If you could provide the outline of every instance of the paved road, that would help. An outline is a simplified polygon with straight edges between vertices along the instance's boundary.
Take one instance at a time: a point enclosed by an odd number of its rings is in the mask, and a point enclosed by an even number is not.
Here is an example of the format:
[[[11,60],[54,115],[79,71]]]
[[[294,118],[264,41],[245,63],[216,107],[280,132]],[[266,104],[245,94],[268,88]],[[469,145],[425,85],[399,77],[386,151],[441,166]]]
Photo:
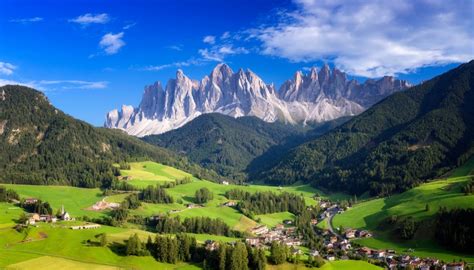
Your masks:
[[[332,234],[337,236],[341,238],[345,238],[344,237],[335,231],[332,225],[332,221],[334,216],[335,216],[335,213],[332,213],[326,220],[328,227],[329,230]]]

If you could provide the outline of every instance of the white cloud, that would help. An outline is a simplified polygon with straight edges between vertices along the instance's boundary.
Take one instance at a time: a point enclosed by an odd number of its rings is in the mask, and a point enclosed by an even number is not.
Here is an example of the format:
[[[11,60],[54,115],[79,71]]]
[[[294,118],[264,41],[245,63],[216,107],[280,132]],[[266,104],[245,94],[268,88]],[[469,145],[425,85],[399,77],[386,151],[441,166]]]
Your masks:
[[[42,80],[37,83],[37,84],[42,85],[62,85],[62,89],[103,89],[107,87],[109,82],[105,81],[94,81],[72,80]]]
[[[203,59],[207,60],[221,62],[223,61],[226,56],[238,54],[245,54],[249,53],[249,51],[243,47],[235,47],[231,44],[226,44],[222,45],[217,45],[210,48],[203,49],[197,50]]]
[[[33,17],[29,18],[22,18],[12,19],[8,21],[14,23],[19,23],[24,24],[38,22],[43,21],[43,18],[41,17]]]
[[[184,67],[197,65],[201,65],[204,63],[202,59],[196,59],[192,58],[185,61],[170,63],[171,64],[155,65],[149,66],[142,69],[142,70],[149,71],[159,71],[168,68],[179,68]]]
[[[455,1],[433,0],[413,1],[409,0],[391,1],[363,0],[346,1],[340,0],[296,0],[297,10],[284,14],[277,24],[267,25],[248,31],[251,37],[261,42],[261,53],[288,59],[295,62],[306,62],[320,60],[331,61],[339,68],[351,74],[372,77],[411,72],[419,67],[469,61],[474,57],[474,24],[472,16],[473,1]]]
[[[20,85],[25,86],[39,90],[45,92],[50,92],[63,90],[80,89],[102,89],[107,88],[109,82],[105,81],[94,81],[72,80],[52,80],[30,81],[26,82],[11,80],[4,79],[0,78],[0,86],[9,85]]]
[[[220,39],[223,40],[230,38],[231,36],[229,31],[224,32],[221,36]]]
[[[33,82],[22,82],[11,80],[4,79],[0,78],[0,87],[6,85],[19,85],[26,86],[32,88],[38,89],[41,87],[39,87]]]
[[[88,13],[83,15],[82,15],[75,18],[74,19],[70,19],[69,22],[72,22],[77,23],[82,25],[97,24],[104,24],[108,22],[109,22],[110,18],[109,18],[108,14],[104,13],[100,14],[94,14]]]
[[[209,36],[205,36],[203,39],[203,42],[209,44],[214,44],[216,39],[215,36],[207,35]]]
[[[5,62],[0,62],[0,74],[11,75],[17,67],[9,63]]]
[[[115,34],[109,33],[104,35],[101,40],[99,44],[101,48],[103,48],[105,53],[109,55],[116,54],[120,49],[122,47],[126,44],[125,43],[122,39],[124,35],[124,32],[122,32]]]
[[[128,24],[123,27],[123,30],[127,30],[135,26],[137,24],[135,23],[132,23]]]
[[[169,49],[171,50],[180,51],[182,51],[182,45],[172,45],[165,47]]]

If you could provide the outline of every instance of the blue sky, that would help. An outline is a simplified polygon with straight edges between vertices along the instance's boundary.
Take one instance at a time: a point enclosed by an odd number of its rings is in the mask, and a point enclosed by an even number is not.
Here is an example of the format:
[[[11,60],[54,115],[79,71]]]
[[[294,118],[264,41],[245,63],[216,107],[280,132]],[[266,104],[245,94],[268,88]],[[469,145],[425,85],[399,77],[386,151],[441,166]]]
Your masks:
[[[278,86],[297,70],[328,63],[359,79],[392,75],[417,83],[430,78],[474,58],[474,42],[473,1],[439,1],[435,0],[413,1],[341,1],[337,0],[219,1],[43,1],[2,0],[0,7],[0,84],[19,83],[32,86],[45,92],[55,106],[76,117],[96,125],[102,125],[105,113],[124,104],[139,105],[144,86],[157,81],[164,83],[175,75],[176,69],[181,68],[190,78],[199,79],[209,73],[218,62],[226,62],[235,70],[242,67],[252,69],[268,83],[273,82]]]

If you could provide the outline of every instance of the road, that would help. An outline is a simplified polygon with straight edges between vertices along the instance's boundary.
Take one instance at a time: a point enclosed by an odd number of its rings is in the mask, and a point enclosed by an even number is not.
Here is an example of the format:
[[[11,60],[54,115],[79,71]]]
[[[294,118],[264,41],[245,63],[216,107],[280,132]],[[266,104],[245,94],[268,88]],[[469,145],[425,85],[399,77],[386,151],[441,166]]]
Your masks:
[[[329,230],[332,234],[337,236],[341,238],[345,238],[344,237],[335,231],[332,225],[332,221],[334,216],[335,216],[336,213],[331,213],[329,217],[326,220],[328,227]]]

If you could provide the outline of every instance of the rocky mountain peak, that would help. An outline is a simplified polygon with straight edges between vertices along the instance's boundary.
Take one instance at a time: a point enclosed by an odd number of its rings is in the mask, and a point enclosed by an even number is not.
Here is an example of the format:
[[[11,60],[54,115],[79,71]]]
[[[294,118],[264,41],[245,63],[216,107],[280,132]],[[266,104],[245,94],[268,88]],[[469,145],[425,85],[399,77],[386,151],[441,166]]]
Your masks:
[[[121,111],[113,110],[107,114],[105,126],[111,128],[120,128],[132,135],[141,136],[152,134],[159,134],[179,127],[190,121],[201,114],[215,112],[235,117],[246,116],[255,116],[269,122],[280,121],[288,123],[297,123],[320,122],[334,119],[342,116],[355,115],[359,113],[381,99],[392,93],[406,88],[408,83],[392,78],[383,78],[379,80],[369,80],[363,84],[348,80],[346,74],[337,69],[330,70],[329,66],[325,65],[318,71],[314,67],[306,74],[300,71],[296,72],[292,79],[286,81],[277,92],[273,84],[267,84],[256,74],[249,69],[245,70],[239,69],[235,74],[228,65],[221,63],[216,66],[209,75],[198,81],[189,79],[181,69],[176,72],[176,79],[169,80],[165,88],[158,82],[145,87],[143,97],[139,107],[122,106]]]

